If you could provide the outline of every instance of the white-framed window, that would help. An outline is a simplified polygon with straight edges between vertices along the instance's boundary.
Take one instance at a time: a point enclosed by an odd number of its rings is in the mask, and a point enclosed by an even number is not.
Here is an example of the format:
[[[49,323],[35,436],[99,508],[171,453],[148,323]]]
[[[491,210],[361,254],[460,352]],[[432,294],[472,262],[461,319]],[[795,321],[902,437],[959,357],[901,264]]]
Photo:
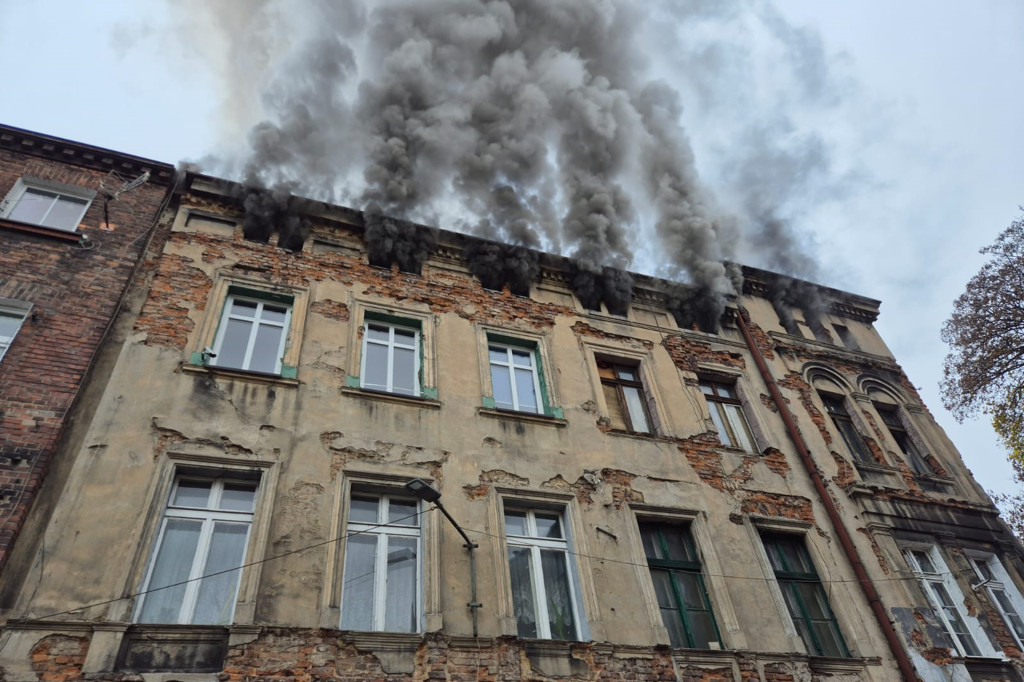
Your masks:
[[[5,353],[12,343],[29,311],[29,306],[22,307],[17,305],[7,304],[0,301],[0,361],[4,357]]]
[[[996,555],[970,552],[968,558],[980,582],[973,586],[977,589],[984,586],[992,602],[1000,613],[1010,632],[1020,647],[1024,648],[1024,600]]]
[[[143,595],[136,612],[135,621],[142,623],[197,624],[224,625],[232,623],[237,593],[253,518],[258,482],[252,478],[213,477],[181,473],[176,476],[164,512],[154,549],[142,588]]]
[[[421,346],[420,329],[411,325],[402,325],[367,317],[364,326],[361,375],[361,388],[417,397],[421,395]]]
[[[950,647],[963,656],[997,656],[976,619],[968,613],[964,604],[964,595],[935,545],[924,548],[904,548],[903,553],[908,564],[915,575],[941,627],[945,630]]]
[[[544,413],[544,406],[536,349],[526,346],[519,346],[493,340],[488,340],[488,351],[492,392],[495,408],[500,409],[534,413]]]
[[[280,374],[292,313],[292,303],[284,297],[265,298],[232,293],[226,298],[221,319],[208,364],[219,367],[275,374]]]
[[[341,610],[341,628],[347,630],[401,632],[418,632],[422,630],[421,545],[420,501],[405,497],[354,491],[350,498],[345,548]]]
[[[711,418],[718,431],[719,439],[723,446],[739,449],[749,453],[756,452],[753,436],[743,412],[742,403],[737,394],[735,384],[707,379],[703,379],[698,383],[708,405]]]
[[[579,640],[581,629],[578,589],[574,563],[570,555],[570,544],[563,512],[520,507],[505,503],[504,518],[513,609],[519,637],[564,640]]]
[[[71,232],[75,231],[83,218],[95,194],[93,190],[33,178],[21,177],[0,205],[0,217],[14,221]]]

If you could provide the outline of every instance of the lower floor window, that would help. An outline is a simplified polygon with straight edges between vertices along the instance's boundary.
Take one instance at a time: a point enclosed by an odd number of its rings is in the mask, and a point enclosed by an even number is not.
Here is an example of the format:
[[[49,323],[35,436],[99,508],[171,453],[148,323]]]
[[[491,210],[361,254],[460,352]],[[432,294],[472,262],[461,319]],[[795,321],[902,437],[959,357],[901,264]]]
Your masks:
[[[575,580],[562,516],[558,512],[527,509],[505,508],[505,523],[513,604],[519,637],[566,640],[579,640],[579,623]]]
[[[698,556],[688,529],[684,526],[667,524],[640,523],[640,531],[663,622],[669,633],[671,644],[676,647],[709,649],[712,642],[719,643],[720,638],[705,588]]]
[[[970,656],[992,655],[996,652],[991,651],[983,634],[976,631],[976,621],[965,611],[963,594],[937,549],[933,546],[925,549],[905,549],[904,554],[910,567],[917,577],[937,619],[946,633],[949,645],[961,655]]]
[[[792,620],[810,654],[820,656],[848,657],[850,654],[846,646],[820,580],[802,538],[795,535],[767,534],[762,536],[766,551]]]
[[[223,625],[232,623],[238,587],[252,521],[257,485],[256,481],[207,478],[179,475],[175,481],[164,514],[156,546],[143,590],[143,598],[136,618],[137,622]]]
[[[367,631],[416,632],[420,630],[420,569],[419,556],[420,538],[419,505],[416,500],[392,496],[355,493],[351,498],[347,530],[342,593],[342,612],[341,625],[343,629]]]

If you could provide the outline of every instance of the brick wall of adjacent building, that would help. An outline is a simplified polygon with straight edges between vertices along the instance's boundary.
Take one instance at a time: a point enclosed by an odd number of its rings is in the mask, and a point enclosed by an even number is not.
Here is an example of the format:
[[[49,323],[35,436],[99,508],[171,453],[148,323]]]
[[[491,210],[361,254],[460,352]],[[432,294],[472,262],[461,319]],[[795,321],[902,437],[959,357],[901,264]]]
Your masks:
[[[98,191],[78,229],[82,236],[36,229],[0,218],[0,297],[30,304],[32,309],[0,364],[0,567],[4,564],[51,463],[66,417],[121,299],[174,173],[171,167],[0,126],[0,199],[6,196],[20,177],[26,176]],[[151,169],[151,180],[113,200],[104,201],[103,189],[118,190],[126,179],[134,179],[146,168]]]

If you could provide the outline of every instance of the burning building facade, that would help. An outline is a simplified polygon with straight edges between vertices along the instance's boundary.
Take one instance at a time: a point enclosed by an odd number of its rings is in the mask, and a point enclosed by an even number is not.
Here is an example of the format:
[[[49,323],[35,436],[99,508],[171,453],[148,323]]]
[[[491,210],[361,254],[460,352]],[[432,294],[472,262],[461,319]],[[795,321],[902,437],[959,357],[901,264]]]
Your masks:
[[[67,437],[67,473],[49,483],[37,511],[38,540],[16,545],[0,588],[5,623],[0,658],[6,679],[206,680],[760,680],[1016,680],[1022,667],[1024,565],[1017,545],[873,327],[878,301],[744,267],[742,291],[716,308],[676,284],[640,275],[582,269],[572,260],[323,204],[267,201],[282,214],[264,230],[249,215],[260,202],[231,183],[189,172],[178,186],[108,348],[111,371],[93,386],[94,404]],[[436,494],[459,530],[435,509]]]

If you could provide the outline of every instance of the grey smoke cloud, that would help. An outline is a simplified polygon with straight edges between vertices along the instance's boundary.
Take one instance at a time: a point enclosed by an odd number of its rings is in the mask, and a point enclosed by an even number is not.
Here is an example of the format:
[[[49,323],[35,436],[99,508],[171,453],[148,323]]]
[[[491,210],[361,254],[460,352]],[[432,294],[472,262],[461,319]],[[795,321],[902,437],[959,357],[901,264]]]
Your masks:
[[[400,243],[405,220],[452,227],[518,246],[555,251],[578,258],[580,290],[620,310],[633,285],[611,272],[633,266],[637,249],[659,254],[658,271],[689,284],[692,293],[678,297],[683,319],[710,320],[740,284],[738,271],[723,264],[740,250],[761,252],[772,266],[799,275],[812,265],[786,220],[794,213],[791,197],[829,169],[826,145],[811,134],[804,143],[774,140],[778,128],[747,127],[743,150],[722,165],[732,204],[726,211],[702,183],[683,119],[683,97],[667,80],[685,82],[701,101],[686,104],[711,112],[736,99],[736,82],[723,82],[723,75],[739,76],[739,86],[749,83],[753,67],[740,51],[709,41],[679,40],[680,32],[725,26],[757,17],[761,30],[786,51],[800,100],[825,103],[834,94],[820,41],[812,34],[788,25],[768,4],[742,2],[692,2],[641,9],[623,0],[387,0],[365,5],[359,2],[261,0],[256,4],[208,3],[190,5],[194,28],[221,46],[223,73],[237,80],[226,89],[226,108],[237,117],[256,92],[263,117],[246,127],[248,149],[234,167],[247,185],[369,207],[366,225],[385,243]],[[503,269],[504,256],[483,249],[478,257]],[[670,17],[672,37],[656,26]]]

